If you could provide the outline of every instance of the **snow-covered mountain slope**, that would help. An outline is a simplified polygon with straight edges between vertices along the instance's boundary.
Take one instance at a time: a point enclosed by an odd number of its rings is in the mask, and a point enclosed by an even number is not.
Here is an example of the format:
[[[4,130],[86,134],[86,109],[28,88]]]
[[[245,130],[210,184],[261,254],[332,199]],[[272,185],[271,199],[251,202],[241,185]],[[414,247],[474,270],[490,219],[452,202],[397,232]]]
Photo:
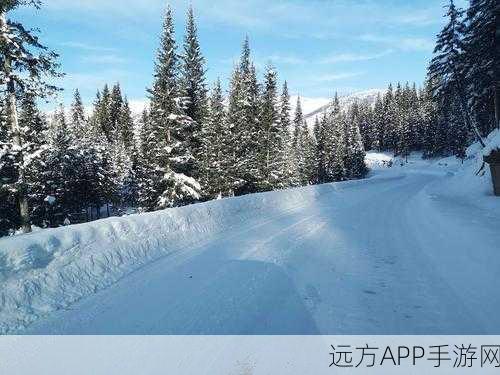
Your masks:
[[[368,153],[367,161],[374,169],[370,179],[309,187],[221,200],[148,214],[108,219],[20,236],[0,239],[0,328],[2,332],[97,334],[163,334],[172,333],[241,334],[362,333],[367,334],[426,333],[433,334],[500,333],[500,301],[495,296],[500,286],[498,249],[500,213],[500,199],[492,196],[488,171],[481,177],[474,175],[481,165],[481,153],[473,146],[464,165],[452,158],[428,161],[412,157],[407,165],[387,154]],[[500,138],[495,134],[488,141],[492,147]],[[390,169],[383,159],[394,164]]]
[[[365,102],[370,105],[374,105],[378,95],[383,95],[386,90],[374,89],[369,89],[371,90],[362,91],[347,95],[339,97],[339,101],[341,109],[344,110],[348,109],[351,105],[357,102]],[[314,123],[316,117],[320,117],[324,112],[329,110],[332,106],[332,100],[329,100],[328,102],[309,111],[304,110],[305,116],[305,120],[311,127]]]

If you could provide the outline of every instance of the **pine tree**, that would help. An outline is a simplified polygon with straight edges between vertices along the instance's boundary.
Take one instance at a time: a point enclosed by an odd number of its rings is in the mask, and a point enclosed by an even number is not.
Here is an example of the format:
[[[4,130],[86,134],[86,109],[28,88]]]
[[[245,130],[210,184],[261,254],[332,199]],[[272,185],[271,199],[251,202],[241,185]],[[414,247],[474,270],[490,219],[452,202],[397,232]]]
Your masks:
[[[373,119],[374,136],[372,145],[372,149],[376,151],[381,151],[383,150],[385,134],[384,111],[384,105],[381,94],[378,94],[374,106],[372,119]]]
[[[113,87],[109,96],[109,101],[106,109],[102,109],[107,112],[107,124],[105,127],[105,132],[108,136],[108,140],[112,143],[120,139],[123,131],[122,126],[122,115],[123,111],[124,101],[121,90],[120,84],[118,83],[113,86]],[[103,91],[103,102],[106,103],[106,93],[107,85]],[[103,106],[107,106],[104,103]]]
[[[157,197],[154,206],[146,209],[165,208],[191,203],[201,198],[201,186],[195,178],[197,165],[193,150],[192,138],[196,131],[197,125],[184,111],[184,104],[181,99],[178,78],[178,57],[176,53],[173,18],[171,10],[168,6],[166,14],[161,42],[155,67],[155,79],[151,90],[150,131],[148,138],[148,150],[151,160],[151,179],[150,184],[153,195]]]
[[[74,95],[73,102],[70,109],[71,115],[70,131],[78,138],[80,139],[85,136],[86,119],[84,106],[82,100],[80,93],[78,89],[75,89]]]
[[[11,142],[9,138],[7,122],[8,116],[7,109],[5,105],[5,99],[0,95],[0,180],[0,235],[7,235],[12,230],[19,227],[21,223],[21,219],[19,213],[16,200],[16,196],[9,191],[8,187],[16,178],[16,170],[14,160],[10,152],[11,146]]]
[[[78,220],[78,215],[84,206],[84,202],[83,192],[81,184],[81,168],[84,164],[80,154],[77,151],[73,145],[66,118],[64,109],[61,105],[54,115],[48,135],[49,135],[47,155],[45,159],[46,167],[42,180],[44,183],[42,187],[44,194],[47,198],[46,213],[46,218],[49,225],[53,226],[62,225],[67,218],[71,222]]]
[[[304,139],[305,135],[303,131],[304,129],[304,121],[302,109],[300,95],[297,100],[293,122],[293,129],[292,146],[294,161],[295,166],[296,164],[296,175],[294,179],[296,180],[299,186],[305,185],[307,178],[305,173],[306,171],[306,161],[304,151]]]
[[[498,42],[499,9],[497,0],[471,0],[466,18],[463,42],[465,54],[462,64],[466,72],[467,86],[467,95],[472,105],[472,111],[474,118],[478,124],[483,135],[487,135],[495,126],[494,114],[496,109],[500,108],[500,104],[498,88],[499,70],[500,50]],[[497,100],[497,107],[495,107],[495,92]]]
[[[45,169],[44,156],[46,149],[46,136],[48,125],[46,120],[37,107],[34,96],[30,95],[26,95],[22,100],[19,115],[19,123],[21,131],[21,137],[24,148],[24,164],[25,178],[30,211],[31,222],[38,225],[41,223],[39,217],[42,210],[44,195],[39,186],[43,178],[42,174]]]
[[[259,191],[259,182],[263,178],[259,174],[259,108],[260,90],[256,75],[256,71],[251,59],[251,55],[248,37],[244,42],[239,65],[234,70],[232,75],[229,99],[229,108],[228,115],[229,125],[231,129],[231,153],[233,158],[231,172],[231,178],[234,183],[233,189],[236,195],[248,194]]]
[[[201,136],[202,129],[207,113],[207,90],[205,80],[205,60],[201,52],[200,45],[198,39],[196,23],[192,6],[190,6],[188,10],[186,30],[184,40],[181,70],[180,87],[181,85],[181,94],[187,99],[186,108],[186,115],[194,121],[195,127],[191,139],[194,154],[197,156],[201,149],[201,145],[202,141]]]
[[[346,120],[344,115],[341,110],[337,93],[331,107],[331,111],[327,115],[326,125],[325,129],[327,142],[326,147],[325,168],[328,182],[341,181],[346,177],[345,164],[345,160],[344,145],[346,144],[345,135],[345,124]]]
[[[120,121],[119,119],[121,131],[120,137],[124,145],[126,150],[131,150],[131,155],[136,147],[135,143],[134,134],[134,121],[132,117],[131,109],[130,108],[128,99],[125,96],[122,107],[120,111]]]
[[[281,153],[283,144],[283,134],[280,122],[280,114],[278,104],[277,79],[277,75],[274,67],[270,65],[266,68],[261,103],[260,125],[258,137],[259,141],[259,158],[260,170],[259,174],[262,179],[260,182],[260,191],[279,189],[283,187],[285,177],[283,174],[284,155]]]
[[[396,145],[395,154],[407,159],[410,153],[411,149],[411,129],[410,108],[410,104],[409,89],[407,85],[402,91],[401,89],[397,96],[398,104],[396,113],[397,129],[397,141]]]
[[[304,118],[301,103],[301,99],[298,97],[293,123],[294,127],[294,131],[292,141],[292,146],[296,167],[297,176],[295,178],[300,186],[305,186],[314,183],[316,176],[316,146],[315,141],[309,131],[308,126]]]
[[[368,171],[365,162],[365,151],[358,123],[349,118],[349,115],[343,115],[342,117],[344,122],[345,132],[345,136],[344,140],[345,150],[344,159],[345,177],[351,179],[356,179],[364,177]]]
[[[93,120],[95,124],[105,136],[108,142],[112,142],[114,138],[114,130],[113,125],[111,121],[110,111],[111,107],[111,95],[109,87],[106,83],[102,91],[96,95],[96,101],[94,107],[94,113]]]
[[[13,159],[16,178],[9,183],[8,190],[15,195],[19,206],[19,211],[23,231],[28,233],[31,229],[28,199],[26,192],[26,186],[24,164],[24,148],[17,113],[17,102],[19,98],[27,94],[37,97],[45,97],[58,89],[54,86],[46,82],[48,78],[61,76],[57,71],[59,66],[56,62],[57,55],[41,44],[38,37],[30,30],[20,23],[7,19],[7,13],[14,10],[20,6],[32,6],[39,7],[40,2],[34,0],[30,1],[8,0],[0,3],[0,48],[3,59],[0,69],[0,82],[6,86],[8,139],[10,146],[4,146],[3,150],[11,154]]]
[[[433,91],[433,85],[427,80],[424,85],[424,87],[420,96],[420,121],[422,128],[422,142],[423,156],[426,158],[431,157],[436,154],[436,141],[438,138],[436,135],[438,131],[438,107],[434,100]]]
[[[314,130],[316,141],[316,175],[315,182],[321,184],[329,181],[327,170],[327,148],[328,142],[327,137],[327,133],[326,129],[328,125],[327,122],[327,116],[324,112],[321,122],[316,116]]]
[[[203,134],[203,167],[202,180],[205,193],[208,198],[214,198],[228,196],[230,195],[231,182],[229,181],[228,166],[229,155],[228,154],[229,130],[225,111],[223,94],[220,80],[217,80],[212,91],[209,103],[209,112]]]
[[[281,154],[279,157],[282,161],[282,169],[281,174],[283,177],[283,183],[284,187],[295,186],[299,184],[298,180],[296,179],[297,171],[292,144],[292,138],[290,132],[292,125],[290,115],[291,108],[290,107],[290,98],[287,81],[285,81],[283,85],[280,101],[280,130]]]
[[[383,145],[383,150],[394,150],[395,148],[396,137],[395,133],[396,125],[396,101],[394,92],[392,84],[390,84],[384,96],[383,103],[383,118],[382,123],[383,129],[383,134],[384,134],[382,143]]]
[[[106,85],[102,94],[97,92],[92,116],[85,124],[82,139],[73,146],[79,148],[84,156],[83,165],[84,170],[82,178],[86,179],[82,186],[88,186],[84,192],[86,207],[90,207],[90,211],[87,216],[90,221],[93,217],[93,211],[95,211],[95,217],[100,219],[100,210],[103,205],[107,205],[118,200],[119,188],[117,184],[116,170],[114,166],[113,158],[115,151],[116,142],[119,138],[111,128],[109,120],[109,111],[110,95]]]
[[[304,157],[303,158],[303,164],[301,172],[303,185],[310,185],[315,183],[317,179],[317,173],[316,150],[317,146],[315,140],[309,131],[306,121],[303,121],[302,130],[301,129],[302,139],[302,148]]]
[[[463,35],[465,31],[465,26],[463,22],[463,11],[457,8],[452,0],[450,0],[446,16],[448,17],[449,21],[438,36],[435,51],[435,55],[429,67],[429,71],[430,81],[435,84],[434,90],[437,100],[452,97],[460,103],[461,114],[468,126],[474,133],[478,140],[484,147],[484,143],[482,139],[479,131],[471,118],[467,102],[467,95],[465,83],[466,77],[464,67],[464,48]]]

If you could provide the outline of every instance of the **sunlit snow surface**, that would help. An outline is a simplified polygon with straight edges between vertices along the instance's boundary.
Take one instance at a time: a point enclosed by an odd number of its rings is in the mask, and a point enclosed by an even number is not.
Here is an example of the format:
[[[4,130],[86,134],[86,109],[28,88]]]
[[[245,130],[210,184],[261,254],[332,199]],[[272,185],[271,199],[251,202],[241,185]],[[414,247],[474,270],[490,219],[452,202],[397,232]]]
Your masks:
[[[0,239],[0,331],[43,334],[484,334],[500,334],[500,300],[497,295],[500,285],[500,198],[493,197],[488,167],[476,176],[482,165],[482,151],[473,145],[465,162],[452,158],[427,161],[414,154],[408,160],[394,159],[390,154],[368,153],[367,162],[373,169],[368,179],[288,190],[221,200],[148,214],[134,215]],[[490,149],[498,140],[498,134],[493,134],[488,141]]]

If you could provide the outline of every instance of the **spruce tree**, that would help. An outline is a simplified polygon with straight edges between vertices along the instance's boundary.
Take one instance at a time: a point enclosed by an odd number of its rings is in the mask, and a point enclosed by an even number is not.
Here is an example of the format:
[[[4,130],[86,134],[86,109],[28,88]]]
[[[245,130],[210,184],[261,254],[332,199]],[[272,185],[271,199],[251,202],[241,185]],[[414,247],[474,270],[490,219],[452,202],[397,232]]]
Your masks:
[[[70,109],[71,117],[70,129],[76,137],[81,139],[84,135],[86,124],[86,120],[85,111],[82,99],[80,93],[77,88],[74,93],[73,101]]]
[[[284,155],[281,153],[283,144],[283,134],[280,122],[280,114],[278,104],[277,79],[275,68],[270,65],[266,68],[261,103],[261,112],[259,122],[260,123],[258,136],[259,142],[259,165],[260,170],[259,174],[262,179],[260,182],[260,191],[271,190],[283,187],[284,177],[283,172]]]
[[[224,98],[220,80],[217,80],[210,96],[208,116],[203,133],[203,169],[202,178],[204,190],[207,197],[212,199],[230,195],[231,183],[229,180],[228,166],[229,156],[229,131],[224,104]]]
[[[24,149],[24,166],[25,176],[30,212],[31,222],[36,225],[41,225],[41,217],[43,213],[44,200],[45,196],[43,190],[39,188],[43,183],[43,173],[46,168],[44,157],[47,149],[46,140],[48,125],[45,118],[38,109],[33,95],[27,95],[22,99],[19,115],[19,124],[21,128],[21,136]]]
[[[8,140],[7,145],[3,146],[3,151],[10,154],[15,162],[13,166],[15,171],[15,178],[8,183],[8,187],[3,184],[14,196],[19,205],[19,214],[23,231],[28,233],[31,229],[24,165],[24,147],[17,112],[17,103],[19,98],[27,94],[37,97],[45,97],[58,89],[54,85],[47,83],[50,78],[61,76],[58,72],[57,55],[46,48],[40,41],[33,31],[18,22],[7,19],[7,13],[12,11],[21,6],[32,6],[39,7],[40,1],[33,1],[7,0],[0,3],[0,53],[4,57],[0,69],[0,82],[5,88],[7,107],[7,115]]]
[[[498,28],[500,24],[499,8],[497,0],[471,0],[466,17],[463,44],[465,55],[462,63],[466,72],[467,96],[470,100],[473,116],[480,129],[481,133],[485,136],[496,126],[494,116],[499,113],[500,105],[498,83],[500,72],[498,61],[500,61],[500,53]]]
[[[292,148],[295,167],[296,176],[294,178],[297,182],[300,187],[306,184],[306,180],[307,178],[305,174],[306,165],[306,161],[304,151],[304,136],[305,136],[303,132],[304,128],[304,121],[302,109],[300,95],[297,100],[293,122]]]
[[[74,147],[66,118],[64,109],[61,105],[54,115],[49,132],[48,149],[46,159],[46,169],[42,181],[44,182],[43,189],[45,190],[44,194],[47,198],[46,215],[46,219],[49,225],[53,226],[62,225],[67,219],[71,222],[78,221],[80,210],[84,207],[81,185],[81,169],[83,162],[80,155]]]
[[[327,119],[327,125],[325,129],[327,142],[326,149],[325,166],[328,182],[339,181],[344,180],[346,175],[345,168],[345,154],[344,146],[346,143],[345,134],[346,136],[345,127],[346,118],[344,114],[341,110],[338,95],[336,94]]]
[[[191,203],[201,198],[201,187],[196,178],[197,162],[194,155],[193,135],[196,133],[197,125],[190,117],[185,114],[180,91],[178,73],[179,65],[174,34],[174,24],[171,10],[168,6],[164,23],[160,46],[155,67],[154,83],[151,90],[150,131],[148,138],[148,151],[151,164],[150,184],[155,201],[154,206],[146,209],[165,208]]]
[[[122,107],[120,111],[120,120],[119,118],[121,132],[120,133],[120,138],[124,145],[126,150],[131,150],[131,155],[136,147],[134,136],[134,121],[132,117],[131,109],[130,108],[128,99],[125,96]]]
[[[435,84],[434,90],[437,100],[452,98],[458,101],[461,110],[461,114],[468,126],[474,133],[479,142],[484,146],[484,142],[478,129],[474,123],[471,117],[467,101],[466,83],[466,73],[464,69],[464,46],[463,37],[465,30],[465,26],[463,20],[463,11],[455,6],[453,0],[450,0],[447,12],[448,22],[438,36],[433,58],[429,67],[429,71],[430,81]]]
[[[113,143],[121,139],[122,131],[122,117],[124,102],[120,85],[118,82],[112,88],[111,92],[109,96],[109,102],[107,105],[107,124],[105,127],[105,131],[108,136],[108,140]],[[103,92],[103,96],[104,102],[106,101],[106,86]]]
[[[372,145],[372,149],[376,151],[382,151],[384,146],[385,131],[384,114],[384,105],[382,97],[379,93],[374,105],[372,120],[373,119],[374,136]]]
[[[279,119],[280,127],[280,131],[281,153],[280,157],[282,161],[282,170],[280,174],[283,176],[283,183],[284,187],[297,186],[299,182],[296,178],[297,174],[297,171],[292,144],[291,130],[292,124],[290,116],[290,98],[287,81],[285,81],[283,85],[280,101],[280,121]]]
[[[328,125],[327,122],[327,116],[325,112],[322,117],[321,122],[316,116],[315,122],[314,131],[316,139],[316,175],[315,182],[321,184],[327,182],[329,182],[329,180],[326,168],[327,168],[326,158],[327,156],[327,148],[328,142],[326,129]]]
[[[187,99],[186,108],[186,115],[190,117],[197,125],[196,133],[193,139],[197,144],[198,148],[201,144],[201,128],[204,122],[207,112],[207,90],[205,80],[205,60],[202,54],[198,38],[196,24],[192,5],[188,10],[182,58],[180,84],[181,88],[181,94]]]
[[[345,147],[345,153],[344,164],[346,176],[344,177],[351,179],[356,179],[364,177],[368,171],[365,162],[365,151],[358,123],[349,118],[349,115],[341,116],[345,122],[344,124],[345,128],[345,137],[344,141]]]
[[[233,71],[230,90],[228,119],[231,130],[232,159],[231,178],[234,183],[233,189],[236,195],[258,192],[261,179],[259,165],[259,120],[260,90],[256,75],[256,71],[251,58],[251,53],[248,38],[244,42],[239,64]]]

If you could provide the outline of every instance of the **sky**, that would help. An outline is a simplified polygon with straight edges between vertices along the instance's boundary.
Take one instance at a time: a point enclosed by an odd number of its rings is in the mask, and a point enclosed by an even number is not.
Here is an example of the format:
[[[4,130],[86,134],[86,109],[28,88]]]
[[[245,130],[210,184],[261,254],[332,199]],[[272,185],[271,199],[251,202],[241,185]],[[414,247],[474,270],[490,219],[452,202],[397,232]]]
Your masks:
[[[226,82],[240,53],[242,41],[248,35],[256,65],[261,76],[266,65],[271,62],[277,69],[281,81],[287,80],[292,94],[308,98],[311,106],[333,96],[335,92],[348,94],[369,89],[383,89],[389,82],[404,81],[421,83],[425,76],[426,67],[431,56],[436,35],[443,25],[444,6],[449,0],[191,0],[45,0],[41,10],[21,9],[12,14],[12,18],[23,22],[26,26],[40,28],[40,40],[60,55],[61,69],[66,75],[58,84],[65,90],[48,105],[60,102],[70,105],[73,90],[79,89],[86,105],[90,105],[97,90],[105,84],[119,82],[135,109],[143,105],[147,89],[151,84],[155,57],[165,9],[168,3],[173,8],[178,44],[182,44],[187,7],[192,3],[197,20],[202,51],[206,59],[207,80],[210,85],[219,77]],[[465,6],[467,0],[458,0],[458,6]]]

